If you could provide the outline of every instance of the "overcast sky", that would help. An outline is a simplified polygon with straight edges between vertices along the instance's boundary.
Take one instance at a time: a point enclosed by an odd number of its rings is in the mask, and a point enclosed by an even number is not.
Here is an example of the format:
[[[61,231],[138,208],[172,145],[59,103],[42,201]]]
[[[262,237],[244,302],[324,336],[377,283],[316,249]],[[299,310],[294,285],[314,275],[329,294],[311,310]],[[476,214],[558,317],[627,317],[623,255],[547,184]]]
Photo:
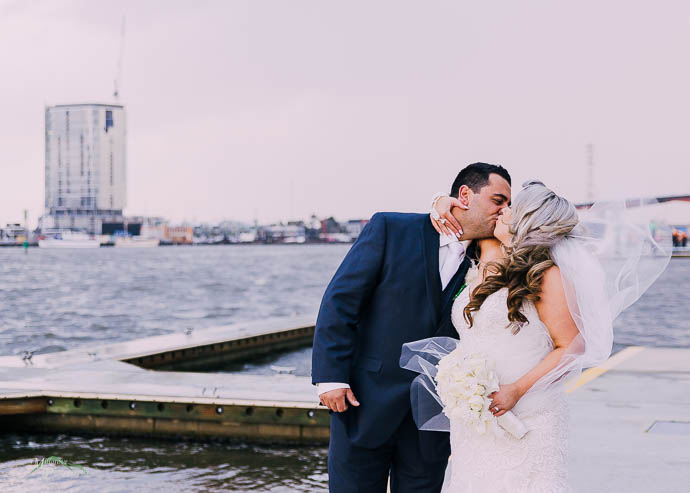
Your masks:
[[[690,2],[684,1],[442,1],[137,1],[0,0],[0,222],[20,221],[23,209],[29,209],[32,224],[44,209],[44,104],[111,101],[123,15],[126,22],[121,100],[126,106],[128,122],[128,214],[161,215],[174,220],[215,221],[225,219],[270,221],[329,214],[341,219],[367,217],[377,210],[424,211],[433,192],[447,190],[458,171],[472,161],[502,163],[514,175],[514,194],[522,181],[535,176],[574,202],[586,199],[586,144],[594,143],[596,196],[690,194]]]

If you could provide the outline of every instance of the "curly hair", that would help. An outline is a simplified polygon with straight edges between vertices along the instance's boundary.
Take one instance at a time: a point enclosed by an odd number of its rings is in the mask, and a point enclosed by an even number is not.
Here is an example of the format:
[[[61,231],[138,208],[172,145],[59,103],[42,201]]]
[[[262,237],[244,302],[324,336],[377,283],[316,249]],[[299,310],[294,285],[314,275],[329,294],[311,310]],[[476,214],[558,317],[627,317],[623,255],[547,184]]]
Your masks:
[[[478,311],[488,296],[503,288],[508,288],[507,306],[509,325],[513,334],[517,334],[523,324],[529,322],[521,310],[524,301],[539,302],[543,277],[546,270],[555,265],[550,252],[553,245],[572,231],[578,223],[578,217],[574,206],[538,181],[531,181],[523,184],[523,189],[514,201],[512,222],[508,230],[512,236],[512,245],[506,248],[506,259],[489,263],[486,267],[486,276],[482,283],[472,291],[470,301],[464,310],[464,316],[471,328],[473,324],[473,313]]]

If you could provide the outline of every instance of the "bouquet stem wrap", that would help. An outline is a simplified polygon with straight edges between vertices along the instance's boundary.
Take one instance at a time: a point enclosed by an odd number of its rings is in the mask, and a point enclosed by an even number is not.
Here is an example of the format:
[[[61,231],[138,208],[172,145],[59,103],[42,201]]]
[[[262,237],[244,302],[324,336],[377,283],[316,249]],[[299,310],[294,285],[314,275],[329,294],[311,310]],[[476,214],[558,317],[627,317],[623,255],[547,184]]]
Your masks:
[[[506,431],[516,438],[520,439],[527,433],[528,429],[524,424],[512,411],[509,411],[497,418],[498,424]]]

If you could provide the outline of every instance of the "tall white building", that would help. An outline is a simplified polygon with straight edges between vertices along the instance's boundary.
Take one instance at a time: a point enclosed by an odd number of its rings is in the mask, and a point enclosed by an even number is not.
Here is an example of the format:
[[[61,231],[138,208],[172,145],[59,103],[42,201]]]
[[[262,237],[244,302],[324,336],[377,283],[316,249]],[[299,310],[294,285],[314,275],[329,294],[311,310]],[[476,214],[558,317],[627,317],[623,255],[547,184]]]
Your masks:
[[[85,229],[92,233],[100,233],[104,221],[119,222],[126,203],[126,123],[124,106],[115,104],[71,104],[45,107],[45,202],[46,214],[42,220],[42,227],[75,228]]]

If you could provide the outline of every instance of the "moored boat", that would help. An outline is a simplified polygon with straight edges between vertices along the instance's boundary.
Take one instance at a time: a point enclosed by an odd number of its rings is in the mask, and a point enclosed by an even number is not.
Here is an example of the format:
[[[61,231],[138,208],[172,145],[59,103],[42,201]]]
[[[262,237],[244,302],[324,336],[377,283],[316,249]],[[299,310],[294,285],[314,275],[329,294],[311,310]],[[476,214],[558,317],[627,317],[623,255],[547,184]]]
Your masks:
[[[100,240],[82,232],[62,231],[54,234],[53,236],[39,239],[38,244],[39,248],[68,249],[100,248]]]
[[[119,237],[115,239],[115,247],[130,248],[149,248],[158,247],[160,243],[159,239],[155,238],[144,238],[135,236],[133,237]]]

